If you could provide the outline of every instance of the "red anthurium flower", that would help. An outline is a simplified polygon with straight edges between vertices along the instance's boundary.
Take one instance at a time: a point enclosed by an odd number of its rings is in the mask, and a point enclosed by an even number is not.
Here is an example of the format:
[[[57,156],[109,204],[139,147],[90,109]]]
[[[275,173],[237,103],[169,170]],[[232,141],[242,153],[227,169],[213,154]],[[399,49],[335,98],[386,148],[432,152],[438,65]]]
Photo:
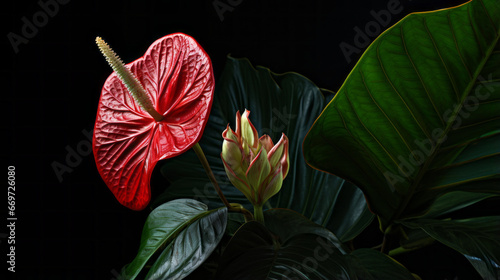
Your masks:
[[[150,177],[158,160],[174,157],[189,149],[200,140],[209,115],[213,99],[214,83],[213,71],[210,59],[200,45],[192,38],[184,34],[176,33],[161,38],[154,42],[142,57],[126,65],[124,64],[101,38],[96,40],[101,50],[115,71],[108,78],[103,87],[99,103],[93,138],[93,150],[98,170],[103,179],[120,203],[134,210],[144,209],[150,200]]]

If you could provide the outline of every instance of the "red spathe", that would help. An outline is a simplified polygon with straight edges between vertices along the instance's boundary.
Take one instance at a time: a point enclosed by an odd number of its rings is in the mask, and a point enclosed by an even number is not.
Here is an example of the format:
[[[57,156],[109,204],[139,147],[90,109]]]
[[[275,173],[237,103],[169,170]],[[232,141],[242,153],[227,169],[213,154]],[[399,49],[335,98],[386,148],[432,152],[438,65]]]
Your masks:
[[[103,86],[94,131],[93,150],[98,170],[106,184],[121,204],[133,210],[143,210],[151,199],[150,178],[153,170],[158,160],[174,157],[181,154],[189,149],[200,140],[209,116],[213,100],[214,82],[212,65],[209,57],[198,43],[192,37],[179,33],[175,33],[159,39],[152,44],[143,56],[127,65],[146,90],[156,110],[165,117],[158,123],[139,106],[115,73],[110,75]]]

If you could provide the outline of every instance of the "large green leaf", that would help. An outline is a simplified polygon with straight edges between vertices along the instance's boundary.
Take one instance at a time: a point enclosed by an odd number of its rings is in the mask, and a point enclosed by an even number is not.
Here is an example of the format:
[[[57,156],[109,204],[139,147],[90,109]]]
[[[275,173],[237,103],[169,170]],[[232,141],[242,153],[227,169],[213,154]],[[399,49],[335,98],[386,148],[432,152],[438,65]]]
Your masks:
[[[247,279],[251,280],[272,279],[386,279],[412,279],[412,275],[401,265],[386,255],[374,250],[368,249],[356,250],[348,254],[343,254],[338,248],[335,236],[324,229],[313,224],[304,217],[289,210],[274,209],[265,212],[265,216],[267,228],[258,222],[250,222],[243,225],[235,234],[224,251],[216,277],[218,279]]]
[[[244,108],[251,110],[250,119],[260,134],[269,134],[276,142],[283,132],[289,137],[290,170],[279,193],[271,199],[268,208],[289,208],[301,213],[315,222],[327,227],[345,241],[352,239],[372,221],[373,215],[368,210],[362,193],[356,186],[337,177],[310,168],[303,159],[301,145],[307,131],[334,93],[319,90],[311,81],[296,73],[276,74],[263,67],[254,68],[247,60],[228,57],[227,64],[216,86],[214,102],[210,118],[200,143],[228,201],[242,204],[251,209],[244,195],[231,185],[225,173],[220,156],[222,144],[221,134],[229,122],[233,129],[237,110],[243,112]],[[196,198],[212,207],[220,207],[221,203],[193,151],[189,151],[179,157],[168,160],[162,168],[162,172],[172,184],[159,199],[160,202],[175,198],[186,197]]]
[[[223,207],[209,211],[206,205],[198,201],[190,199],[178,199],[163,204],[151,212],[146,221],[143,231],[139,251],[135,259],[123,269],[123,276],[127,279],[135,279],[145,265],[154,255],[159,254],[158,258],[154,263],[146,278],[151,279],[182,279],[198,267],[212,252],[218,244],[224,233],[227,221],[227,208]]]
[[[383,228],[395,220],[422,215],[440,195],[453,191],[465,191],[500,194],[500,115],[498,111],[500,104],[500,46],[499,42],[500,16],[500,0],[474,0],[458,7],[432,12],[411,14],[386,31],[371,44],[354,68],[334,98],[314,124],[304,142],[304,154],[307,161],[314,167],[342,177],[354,183],[364,191],[371,209],[379,216]]]
[[[460,220],[452,220],[444,221],[440,220],[422,219],[402,223],[406,226],[413,228],[421,228],[428,234],[437,240],[463,254],[472,264],[484,279],[500,279],[500,216],[492,216],[488,217],[483,217]]]

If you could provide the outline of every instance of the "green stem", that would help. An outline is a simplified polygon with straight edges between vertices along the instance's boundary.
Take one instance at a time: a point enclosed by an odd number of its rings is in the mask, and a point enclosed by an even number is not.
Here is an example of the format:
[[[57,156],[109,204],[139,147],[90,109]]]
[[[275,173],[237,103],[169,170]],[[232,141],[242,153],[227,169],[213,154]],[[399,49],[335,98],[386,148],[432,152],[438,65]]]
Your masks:
[[[395,248],[397,249],[390,250],[388,254],[391,256],[394,256],[400,254],[414,251],[425,247],[431,245],[435,242],[435,239],[431,237],[427,237],[410,243],[405,244],[405,248],[401,247]]]
[[[196,143],[193,147],[193,149],[198,157],[206,173],[213,185],[217,193],[221,200],[228,209],[229,209],[233,208],[225,197],[221,190],[215,177],[205,156],[205,155],[199,143]]]
[[[395,256],[401,254],[411,252],[419,249],[421,248],[416,248],[406,249],[402,247],[398,247],[398,248],[391,250],[388,253],[389,256]]]
[[[394,230],[393,225],[391,225],[386,228],[386,229],[383,236],[383,240],[381,245],[380,252],[387,254],[389,252],[390,240],[389,240],[392,236],[393,233],[394,235]]]
[[[254,220],[254,218],[251,212],[249,211],[240,204],[236,203],[230,203],[231,207],[229,210],[231,212],[238,212],[244,215],[245,221],[246,222]]]
[[[258,206],[259,205],[254,205],[254,214],[255,220],[264,224],[263,206],[262,205]]]
[[[388,240],[388,235],[386,232],[383,237],[383,241],[380,248],[380,252],[383,253],[387,254],[388,252],[387,246]]]

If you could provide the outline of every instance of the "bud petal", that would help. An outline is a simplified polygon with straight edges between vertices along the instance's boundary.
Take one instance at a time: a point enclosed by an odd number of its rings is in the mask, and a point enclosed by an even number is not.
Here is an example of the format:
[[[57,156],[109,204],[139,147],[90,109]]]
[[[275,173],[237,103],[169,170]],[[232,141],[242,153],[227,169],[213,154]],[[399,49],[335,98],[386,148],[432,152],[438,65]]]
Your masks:
[[[225,140],[230,140],[235,142],[238,143],[238,137],[234,131],[229,127],[229,124],[228,124],[226,129],[223,131],[222,136]]]
[[[251,187],[257,190],[262,183],[269,175],[271,171],[271,168],[268,161],[267,157],[267,153],[265,149],[261,149],[254,159],[251,163],[246,173],[247,182],[249,183]]]
[[[273,177],[270,177],[268,182],[261,187],[258,191],[260,199],[262,204],[266,202],[266,201],[277,193],[278,193],[281,188],[283,180],[283,173],[282,168],[278,168],[274,173],[269,175]]]
[[[232,184],[246,196],[249,201],[254,202],[255,192],[246,182],[244,172],[236,172],[230,167],[221,154],[221,156],[224,166],[227,175]]]
[[[226,129],[222,134],[223,138],[224,138],[221,156],[229,165],[233,170],[237,165],[241,165],[242,159],[242,149],[238,142],[237,137],[228,125]]]
[[[238,139],[241,143],[241,115],[239,111],[237,111],[236,118],[236,128],[235,133],[237,134],[238,138]]]
[[[268,157],[271,167],[274,169],[278,167],[277,165],[280,163],[283,156],[284,148],[287,139],[285,139],[286,137],[283,133],[282,136],[278,143],[269,151]]]
[[[270,136],[266,135],[263,135],[259,140],[259,141],[261,144],[262,148],[264,148],[268,154],[268,158],[269,157],[269,153],[271,149],[272,149],[274,145],[272,140]]]
[[[285,179],[288,173],[290,165],[289,162],[289,150],[288,152],[289,146],[289,141],[286,135],[284,134],[281,136],[285,139],[284,142],[284,148],[283,155],[281,158],[281,164],[283,176],[283,179]]]
[[[242,160],[242,156],[241,149],[238,145],[238,144],[232,141],[224,140],[223,142],[223,146],[221,156],[233,169],[236,165],[241,165]]]
[[[258,134],[255,128],[251,122],[248,117],[249,117],[250,111],[246,110],[241,118],[241,133],[242,141],[246,142],[250,148],[254,149],[254,150],[258,148],[259,143],[258,138]]]

